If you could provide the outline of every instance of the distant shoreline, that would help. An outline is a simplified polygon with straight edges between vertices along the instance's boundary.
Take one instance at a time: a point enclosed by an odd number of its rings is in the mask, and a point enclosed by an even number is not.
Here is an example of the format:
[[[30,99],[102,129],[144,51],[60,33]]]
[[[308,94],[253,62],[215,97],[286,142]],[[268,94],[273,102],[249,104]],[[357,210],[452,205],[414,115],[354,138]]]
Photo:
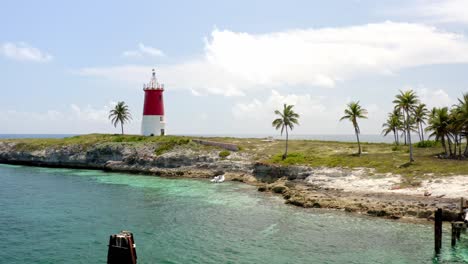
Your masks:
[[[327,141],[350,142],[355,142],[355,134],[301,134],[297,135],[295,134],[290,135],[290,140],[314,140]],[[203,137],[221,137],[244,138],[263,138],[272,137],[275,139],[283,139],[282,135],[272,134],[175,134],[174,136]],[[84,135],[86,134],[0,134],[0,139],[11,139],[34,138],[63,138],[67,137]],[[379,134],[362,134],[360,136],[362,142],[377,143],[393,143],[393,137],[389,136],[385,137]],[[415,134],[413,138],[413,143],[420,142]]]

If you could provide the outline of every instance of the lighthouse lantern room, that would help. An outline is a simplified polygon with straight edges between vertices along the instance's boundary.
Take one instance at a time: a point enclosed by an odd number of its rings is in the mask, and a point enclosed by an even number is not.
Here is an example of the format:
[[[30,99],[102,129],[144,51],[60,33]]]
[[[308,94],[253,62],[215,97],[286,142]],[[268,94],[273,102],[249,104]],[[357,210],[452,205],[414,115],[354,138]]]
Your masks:
[[[145,93],[143,112],[142,126],[141,133],[146,136],[165,135],[164,107],[163,100],[164,85],[159,83],[156,77],[155,68],[152,71],[152,78],[148,84],[144,84],[143,89]]]

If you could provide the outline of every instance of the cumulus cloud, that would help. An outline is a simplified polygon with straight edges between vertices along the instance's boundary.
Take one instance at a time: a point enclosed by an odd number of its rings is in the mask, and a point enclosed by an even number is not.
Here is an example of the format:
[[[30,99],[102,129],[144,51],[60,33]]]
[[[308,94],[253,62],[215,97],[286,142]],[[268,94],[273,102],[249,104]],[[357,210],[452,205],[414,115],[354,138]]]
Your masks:
[[[232,113],[235,120],[242,124],[244,128],[250,129],[248,133],[272,133],[271,121],[276,117],[273,111],[282,109],[284,104],[289,104],[294,105],[294,110],[300,114],[300,125],[294,128],[295,134],[349,134],[353,133],[352,127],[351,123],[344,121],[340,123],[339,118],[343,116],[345,107],[352,100],[348,99],[339,99],[323,96],[316,96],[309,94],[298,94],[292,93],[282,94],[274,89],[269,96],[265,98],[256,98],[243,102],[237,103],[232,109]],[[361,101],[361,105],[368,110],[368,119],[363,119],[359,121],[361,130],[365,134],[378,134],[381,130],[381,123],[385,118],[387,114],[386,110],[375,104],[369,104]]]
[[[206,41],[204,54],[200,58],[169,65],[161,65],[157,70],[160,77],[170,89],[186,89],[201,94],[219,94],[229,96],[242,96],[253,90],[274,89],[283,86],[309,86],[332,87],[338,82],[373,74],[394,74],[403,69],[425,65],[468,62],[468,39],[463,35],[442,31],[426,25],[405,23],[384,22],[380,23],[346,27],[293,30],[263,34],[253,34],[223,30],[214,30]],[[151,66],[135,65],[124,65],[109,67],[91,67],[79,69],[79,74],[140,83],[148,78]]]
[[[242,125],[246,133],[265,133],[272,132],[271,122],[275,117],[274,111],[283,109],[283,104],[290,104],[294,105],[294,111],[300,114],[300,126],[296,126],[295,131],[300,134],[310,134],[325,133],[325,131],[335,130],[338,125],[338,120],[341,109],[345,104],[345,102],[335,102],[329,98],[321,96],[314,96],[310,94],[296,94],[292,93],[286,94],[282,94],[274,89],[270,95],[265,98],[255,98],[235,104],[232,110],[232,114],[235,120]]]
[[[15,43],[9,42],[5,42],[0,47],[0,54],[8,58],[21,61],[27,61],[46,62],[52,60],[52,55],[32,46],[24,42]]]
[[[433,107],[450,107],[457,102],[455,98],[450,97],[448,93],[445,90],[441,89],[435,89],[421,88],[416,90],[418,95],[419,95],[421,102],[426,104],[430,110]]]
[[[160,57],[165,56],[165,54],[159,49],[153,47],[147,46],[141,43],[139,43],[137,49],[133,50],[124,51],[122,54],[123,57],[127,57],[140,58],[145,56]]]

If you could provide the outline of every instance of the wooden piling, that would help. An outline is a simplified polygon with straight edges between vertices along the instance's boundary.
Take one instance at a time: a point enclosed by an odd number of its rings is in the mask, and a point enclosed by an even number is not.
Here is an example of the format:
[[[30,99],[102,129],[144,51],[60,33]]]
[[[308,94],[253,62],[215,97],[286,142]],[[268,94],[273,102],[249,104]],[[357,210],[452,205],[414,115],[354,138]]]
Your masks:
[[[438,208],[435,213],[434,229],[435,239],[435,252],[438,256],[439,255],[441,251],[442,241],[442,209],[440,208]]]
[[[119,234],[111,235],[109,240],[109,244],[107,262],[109,264],[136,264],[137,257],[136,254],[134,238],[132,233],[127,231],[121,231]]]
[[[452,223],[451,241],[451,246],[454,247],[456,246],[457,238],[457,234],[455,233],[457,233],[455,225],[455,223]]]
[[[451,242],[452,246],[455,246],[458,241],[459,241],[461,236],[461,232],[465,225],[464,222],[460,221],[455,221],[457,222],[452,222],[452,233]]]

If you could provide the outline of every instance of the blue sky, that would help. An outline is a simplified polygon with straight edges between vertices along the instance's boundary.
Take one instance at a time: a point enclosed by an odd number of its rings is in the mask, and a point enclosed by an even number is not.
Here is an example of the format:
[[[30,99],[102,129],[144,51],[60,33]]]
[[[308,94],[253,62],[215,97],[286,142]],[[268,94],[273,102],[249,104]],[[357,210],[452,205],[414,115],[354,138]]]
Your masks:
[[[0,10],[0,133],[67,133],[118,132],[107,119],[108,110],[118,101],[125,101],[130,106],[134,119],[127,129],[129,133],[139,133],[143,99],[142,84],[148,81],[153,67],[157,69],[159,80],[166,85],[165,98],[168,133],[180,134],[274,134],[271,124],[274,110],[286,103],[295,104],[302,117],[300,126],[295,129],[296,134],[352,134],[351,124],[337,122],[344,107],[350,100],[359,100],[369,111],[369,119],[362,121],[361,130],[364,134],[379,134],[387,112],[391,111],[393,96],[401,89],[414,89],[429,107],[453,104],[462,93],[468,91],[468,0],[431,1],[427,0],[399,1],[242,1],[80,1],[72,3],[68,1],[4,1]]]

